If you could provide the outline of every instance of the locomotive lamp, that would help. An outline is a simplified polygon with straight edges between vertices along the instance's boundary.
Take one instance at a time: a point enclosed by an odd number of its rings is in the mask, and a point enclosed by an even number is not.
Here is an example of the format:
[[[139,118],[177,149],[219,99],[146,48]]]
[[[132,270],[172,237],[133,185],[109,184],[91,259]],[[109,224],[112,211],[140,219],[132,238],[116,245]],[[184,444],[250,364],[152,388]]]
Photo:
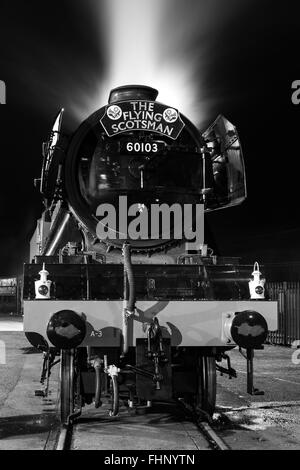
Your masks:
[[[252,279],[250,279],[249,284],[250,298],[253,299],[264,299],[265,297],[265,288],[264,290],[265,279],[261,277],[261,273],[259,270],[259,264],[255,261],[254,268],[254,269],[252,273]]]
[[[47,335],[52,344],[58,348],[63,349],[71,349],[77,347],[83,340],[85,336],[86,332],[86,323],[82,317],[75,312],[71,310],[61,310],[52,315],[48,323],[47,328]]]
[[[248,349],[261,347],[267,337],[268,331],[268,326],[264,317],[258,312],[250,310],[244,310],[246,311],[223,314],[223,339],[226,340],[228,344],[235,343],[240,347]]]
[[[251,310],[246,310],[239,312],[233,312],[223,313],[223,333],[222,331],[223,341],[227,341],[227,344],[234,343],[238,345],[240,352],[247,362],[247,393],[254,395],[263,395],[264,393],[253,386],[254,370],[253,365],[254,349],[263,349],[262,346],[266,339],[268,334],[268,326],[264,317],[258,312]],[[246,349],[246,354],[242,353],[242,348]]]
[[[50,297],[50,290],[52,281],[47,279],[49,273],[45,268],[45,263],[43,263],[43,267],[41,271],[39,272],[40,278],[39,280],[35,281],[35,298],[38,299],[49,299]]]

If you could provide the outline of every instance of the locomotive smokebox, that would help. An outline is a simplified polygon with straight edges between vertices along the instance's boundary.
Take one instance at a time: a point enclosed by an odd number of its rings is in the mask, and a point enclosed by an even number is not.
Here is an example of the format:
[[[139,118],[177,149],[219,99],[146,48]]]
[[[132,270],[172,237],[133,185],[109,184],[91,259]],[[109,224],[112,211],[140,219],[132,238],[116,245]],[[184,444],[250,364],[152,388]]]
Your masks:
[[[155,101],[158,95],[158,91],[152,87],[140,85],[125,85],[112,89],[110,93],[108,102],[111,104],[119,101],[132,100],[130,99],[139,100],[144,100]]]
[[[70,209],[83,228],[96,239],[116,248],[121,248],[125,241],[129,242],[133,251],[161,250],[183,238],[183,210],[188,204],[194,207],[202,202],[203,176],[203,157],[201,151],[205,145],[204,139],[192,123],[174,108],[156,101],[158,91],[148,86],[140,85],[124,85],[111,90],[108,104],[97,111],[83,122],[74,135],[68,149],[65,164],[66,191]],[[136,220],[144,220],[138,233],[130,231],[129,226],[133,227]],[[173,217],[172,206],[177,203],[178,217]],[[164,230],[162,221],[169,220],[168,230]],[[167,206],[169,219],[161,215]],[[191,225],[196,218],[194,210]],[[206,179],[210,171],[205,168]],[[124,213],[128,216],[124,221]],[[159,214],[155,219],[156,210]]]

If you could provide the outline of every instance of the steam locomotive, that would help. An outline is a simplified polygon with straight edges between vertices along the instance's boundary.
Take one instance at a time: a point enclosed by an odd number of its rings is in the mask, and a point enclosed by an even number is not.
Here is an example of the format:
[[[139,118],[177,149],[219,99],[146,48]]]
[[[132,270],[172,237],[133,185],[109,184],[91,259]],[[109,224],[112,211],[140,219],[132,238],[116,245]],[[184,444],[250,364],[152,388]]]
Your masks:
[[[38,393],[47,395],[50,372],[54,364],[60,362],[60,401],[61,419],[64,424],[79,415],[84,405],[94,403],[95,407],[101,406],[103,396],[108,395],[111,416],[117,416],[121,397],[130,408],[149,407],[156,401],[183,400],[197,411],[213,415],[216,402],[216,371],[235,376],[227,351],[237,346],[246,351],[248,392],[253,394],[253,350],[262,347],[269,329],[277,329],[277,303],[265,299],[264,283],[257,265],[252,277],[248,266],[239,265],[237,259],[216,257],[203,241],[203,213],[226,208],[242,203],[246,196],[245,168],[239,138],[235,126],[221,115],[203,134],[174,108],[156,101],[158,91],[148,86],[129,85],[113,89],[110,93],[108,104],[95,112],[82,123],[71,137],[62,132],[63,109],[59,112],[47,142],[43,144],[43,161],[41,177],[34,182],[40,189],[45,208],[31,242],[31,262],[24,265],[23,293],[24,331],[30,343],[43,351],[42,388]],[[153,207],[159,217],[153,221]],[[185,207],[190,210],[188,218],[184,211]]]

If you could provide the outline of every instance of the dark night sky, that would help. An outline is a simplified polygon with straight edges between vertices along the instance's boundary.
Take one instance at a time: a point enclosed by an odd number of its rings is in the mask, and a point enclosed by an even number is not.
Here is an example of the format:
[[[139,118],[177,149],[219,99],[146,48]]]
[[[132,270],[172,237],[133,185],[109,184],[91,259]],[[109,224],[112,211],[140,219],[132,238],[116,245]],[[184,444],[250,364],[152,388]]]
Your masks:
[[[298,208],[300,187],[298,165],[300,141],[300,107],[291,103],[291,83],[300,77],[299,44],[300,19],[296,1],[278,2],[268,0],[245,1],[245,9],[240,9],[230,22],[220,26],[209,38],[212,56],[202,81],[211,95],[214,103],[207,118],[207,124],[221,112],[237,126],[243,146],[247,174],[248,200],[240,206],[210,214],[207,220],[220,253],[224,255],[242,256],[245,261],[300,261],[300,212]],[[0,79],[5,81],[7,86],[7,104],[0,107],[1,176],[0,195],[0,275],[14,274],[20,270],[36,220],[42,210],[39,195],[33,184],[33,178],[39,176],[41,161],[41,143],[46,138],[57,110],[63,105],[63,91],[78,93],[78,82],[84,82],[86,87],[93,87],[92,77],[101,76],[107,60],[100,44],[95,43],[95,24],[88,11],[78,7],[80,0],[14,2],[1,0],[0,9],[1,26],[0,35]],[[174,1],[175,9],[180,2]]]

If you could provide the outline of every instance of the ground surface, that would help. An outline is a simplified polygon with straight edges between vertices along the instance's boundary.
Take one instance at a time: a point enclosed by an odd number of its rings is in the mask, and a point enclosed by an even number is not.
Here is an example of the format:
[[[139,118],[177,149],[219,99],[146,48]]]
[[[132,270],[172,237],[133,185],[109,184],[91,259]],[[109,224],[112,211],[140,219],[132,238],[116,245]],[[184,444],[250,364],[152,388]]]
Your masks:
[[[266,346],[264,350],[255,352],[255,387],[265,391],[265,395],[251,396],[246,393],[246,362],[236,349],[230,352],[232,366],[238,371],[238,378],[229,380],[227,376],[218,376],[217,408],[213,421],[219,433],[232,449],[300,449],[300,364],[292,363],[292,354],[297,355],[298,350],[276,346]],[[13,318],[0,319],[0,449],[43,449],[47,439],[49,429],[55,424],[55,409],[57,405],[57,393],[58,365],[53,373],[52,394],[48,400],[34,396],[34,390],[40,388],[39,381],[42,355],[31,348],[20,329],[21,320]],[[156,410],[152,415],[132,416],[122,412],[117,420],[108,419],[105,409],[96,410],[89,406],[84,411],[73,440],[73,448],[83,448],[94,449],[99,448],[99,443],[107,449],[144,449],[155,448],[175,450],[205,448],[195,429],[170,410]],[[13,331],[3,331],[4,326]],[[147,429],[147,439],[143,432]]]
[[[292,363],[292,355],[300,355],[300,350],[296,350],[279,346],[266,345],[264,349],[255,352],[254,366],[255,370],[255,387],[264,391],[264,395],[251,396],[246,393],[246,361],[236,349],[230,352],[233,367],[237,370],[238,378],[230,380],[225,376],[218,376],[218,394],[217,398],[218,408],[215,419],[221,421],[220,433],[233,449],[300,449],[300,364]]]
[[[39,450],[43,449],[49,430],[55,421],[54,411],[57,398],[54,391],[51,400],[47,401],[35,396],[35,389],[42,388],[39,382],[41,369],[42,355],[32,348],[21,331],[22,323],[20,318],[2,318],[0,320],[0,343],[1,347],[0,362],[0,450],[13,450],[18,449]],[[3,331],[5,325],[13,331]]]
[[[130,449],[139,450],[177,450],[186,451],[209,450],[210,446],[205,437],[200,433],[195,424],[188,420],[184,415],[182,411],[177,409],[174,405],[164,404],[160,404],[153,407],[149,413],[143,414],[134,414],[130,415],[127,408],[121,406],[118,418],[113,418],[109,417],[108,412],[110,408],[108,404],[104,404],[97,412],[92,406],[85,410],[74,429],[72,444],[72,449],[77,450],[126,450]]]

